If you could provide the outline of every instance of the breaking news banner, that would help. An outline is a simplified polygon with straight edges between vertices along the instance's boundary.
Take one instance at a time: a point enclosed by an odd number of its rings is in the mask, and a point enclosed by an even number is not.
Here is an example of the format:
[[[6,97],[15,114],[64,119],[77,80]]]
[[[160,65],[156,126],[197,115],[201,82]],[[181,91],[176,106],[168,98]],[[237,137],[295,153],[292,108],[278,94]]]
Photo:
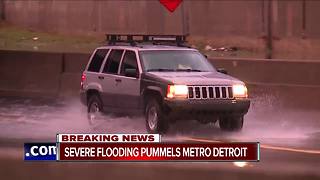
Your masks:
[[[43,160],[72,161],[260,161],[260,146],[258,142],[238,143],[185,143],[161,142],[161,136],[158,134],[57,134],[57,147],[55,143],[25,143],[25,160],[34,160],[32,161]]]
[[[107,142],[138,142],[142,143],[153,142],[160,142],[161,138],[159,134],[57,134],[57,141],[58,143],[67,142],[86,142],[90,143]]]

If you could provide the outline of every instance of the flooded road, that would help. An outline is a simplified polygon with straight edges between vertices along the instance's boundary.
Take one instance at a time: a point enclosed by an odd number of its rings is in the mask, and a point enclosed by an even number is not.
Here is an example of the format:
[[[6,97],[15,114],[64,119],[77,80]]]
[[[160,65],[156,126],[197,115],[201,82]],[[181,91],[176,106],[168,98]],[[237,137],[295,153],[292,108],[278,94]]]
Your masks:
[[[0,102],[0,139],[14,139],[55,141],[55,135],[58,133],[146,133],[145,122],[144,117],[119,117],[111,115],[105,115],[96,127],[90,127],[87,120],[86,107],[81,104],[78,99],[65,99],[35,98],[9,97],[1,97]],[[320,111],[316,108],[302,109],[294,108],[288,108],[273,96],[269,95],[261,95],[257,97],[253,97],[250,109],[245,118],[244,129],[240,132],[224,132],[219,129],[218,123],[202,124],[196,121],[179,121],[171,125],[169,132],[164,136],[164,140],[179,140],[179,138],[188,137],[212,139],[226,141],[255,141],[272,145],[286,145],[296,147],[315,147],[320,148],[320,143],[315,143],[319,141],[320,127]]]
[[[180,121],[173,124],[168,133],[161,140],[166,141],[214,142],[219,141],[253,141],[261,143],[261,161],[256,163],[159,163],[126,163],[122,164],[112,163],[101,164],[93,163],[88,173],[82,176],[90,176],[92,170],[97,168],[97,177],[104,176],[103,167],[112,169],[123,168],[130,172],[135,168],[137,172],[148,171],[145,175],[134,173],[136,178],[157,176],[161,180],[165,175],[160,173],[165,170],[169,173],[177,174],[173,177],[181,178],[188,174],[178,173],[188,169],[189,177],[210,177],[210,172],[214,170],[223,177],[232,177],[236,179],[251,177],[260,177],[259,174],[264,174],[265,179],[276,177],[282,179],[316,179],[320,177],[318,170],[320,166],[320,112],[317,106],[312,106],[307,103],[292,102],[288,103],[289,97],[279,96],[272,93],[259,93],[252,96],[252,102],[249,112],[245,117],[245,123],[242,131],[233,133],[221,131],[217,124],[201,124],[196,121]],[[89,126],[86,116],[86,109],[77,98],[67,99],[60,98],[56,99],[35,97],[31,98],[21,97],[0,97],[0,153],[2,162],[8,162],[12,167],[6,167],[8,172],[18,169],[23,175],[30,171],[36,173],[36,169],[31,168],[35,164],[27,165],[22,161],[22,143],[32,141],[36,142],[55,141],[56,133],[146,133],[144,118],[140,117],[116,117],[108,114],[95,128]],[[73,163],[72,167],[70,163],[44,163],[43,171],[49,173],[60,173],[62,167],[73,171],[87,167],[86,163]],[[121,173],[113,175],[121,178]],[[228,173],[235,172],[234,176]],[[66,173],[61,173],[70,178]],[[29,169],[25,171],[26,165]]]

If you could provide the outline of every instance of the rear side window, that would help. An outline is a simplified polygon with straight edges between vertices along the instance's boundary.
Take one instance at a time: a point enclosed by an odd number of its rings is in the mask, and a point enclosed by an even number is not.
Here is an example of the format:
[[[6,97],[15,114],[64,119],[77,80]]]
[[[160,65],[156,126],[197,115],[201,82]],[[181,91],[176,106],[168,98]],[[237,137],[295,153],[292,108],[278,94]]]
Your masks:
[[[88,70],[88,71],[95,72],[99,72],[101,66],[105,57],[109,50],[110,49],[97,49],[89,65]]]
[[[116,49],[118,50],[111,50],[111,51],[107,59],[107,61],[103,70],[104,73],[117,74],[122,55],[124,50],[120,50]]]

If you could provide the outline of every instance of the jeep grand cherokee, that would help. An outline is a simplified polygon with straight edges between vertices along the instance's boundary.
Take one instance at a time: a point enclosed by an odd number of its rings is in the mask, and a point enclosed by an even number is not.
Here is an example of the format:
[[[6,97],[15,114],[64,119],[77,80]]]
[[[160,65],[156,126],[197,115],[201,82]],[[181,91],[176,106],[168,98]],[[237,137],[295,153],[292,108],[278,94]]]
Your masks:
[[[222,130],[232,131],[239,130],[243,127],[244,116],[248,111],[250,104],[245,84],[239,80],[216,70],[198,50],[192,48],[168,45],[160,45],[156,44],[140,45],[133,44],[125,45],[110,44],[96,49],[93,53],[83,73],[81,83],[81,100],[88,110],[88,117],[90,124],[94,124],[98,112],[111,112],[125,114],[140,114],[145,116],[147,131],[151,133],[165,133],[171,122],[178,120],[183,120],[194,119],[204,123],[214,122],[218,121],[219,125]]]

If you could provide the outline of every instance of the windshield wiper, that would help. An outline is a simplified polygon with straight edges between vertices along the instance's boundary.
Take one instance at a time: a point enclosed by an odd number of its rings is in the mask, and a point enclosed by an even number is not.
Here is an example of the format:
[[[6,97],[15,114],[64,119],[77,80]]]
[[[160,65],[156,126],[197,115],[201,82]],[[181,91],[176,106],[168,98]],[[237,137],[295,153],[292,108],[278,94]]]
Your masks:
[[[157,69],[148,69],[147,72],[154,71],[161,71],[159,72],[168,71],[176,71],[173,69],[159,68]]]
[[[164,72],[169,71],[175,71],[180,72],[178,71],[183,72],[203,72],[203,71],[196,69],[170,69],[162,68],[158,68],[156,69],[148,69],[147,72],[156,71]]]
[[[177,69],[174,71],[178,71],[189,72],[203,72],[201,70],[195,69]]]

